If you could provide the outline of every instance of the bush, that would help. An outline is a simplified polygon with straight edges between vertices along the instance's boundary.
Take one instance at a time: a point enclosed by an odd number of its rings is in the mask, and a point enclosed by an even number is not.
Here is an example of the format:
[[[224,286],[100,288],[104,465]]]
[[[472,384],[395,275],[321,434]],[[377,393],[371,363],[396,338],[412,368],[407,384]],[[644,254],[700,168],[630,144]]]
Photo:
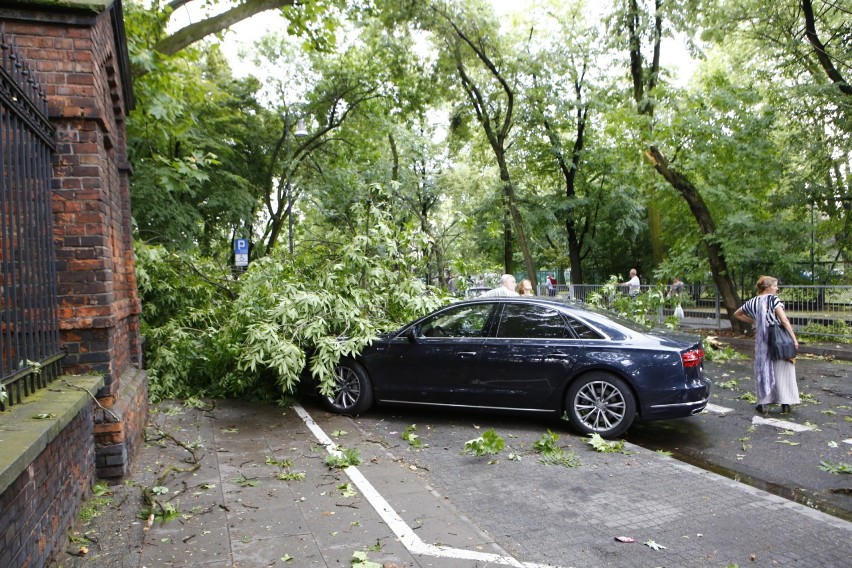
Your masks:
[[[840,343],[852,343],[852,337],[850,337],[850,327],[843,321],[835,321],[829,325],[814,323],[809,323],[803,327],[797,330],[797,335],[802,336],[810,341],[820,341]]]
[[[652,328],[656,323],[656,316],[658,309],[672,301],[665,298],[666,288],[662,284],[639,294],[634,297],[624,294],[625,287],[619,286],[617,277],[612,275],[599,291],[588,295],[586,301],[593,306],[604,309],[609,309],[642,325]],[[673,316],[665,321],[667,327],[678,327],[678,319]]]

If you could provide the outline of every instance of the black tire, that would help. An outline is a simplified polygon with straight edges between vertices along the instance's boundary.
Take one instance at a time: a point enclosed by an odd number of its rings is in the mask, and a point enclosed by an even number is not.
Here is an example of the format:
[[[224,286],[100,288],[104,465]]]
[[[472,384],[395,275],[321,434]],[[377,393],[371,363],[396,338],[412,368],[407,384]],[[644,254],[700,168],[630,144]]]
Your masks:
[[[632,391],[625,381],[608,373],[594,372],[582,376],[569,386],[566,396],[566,411],[573,427],[583,434],[597,433],[603,437],[617,437],[624,433],[634,421],[636,413],[636,404]]]
[[[336,413],[357,415],[366,411],[373,405],[373,395],[371,383],[364,368],[355,361],[344,360],[337,366],[335,384],[332,396],[322,396],[323,400],[328,409]]]

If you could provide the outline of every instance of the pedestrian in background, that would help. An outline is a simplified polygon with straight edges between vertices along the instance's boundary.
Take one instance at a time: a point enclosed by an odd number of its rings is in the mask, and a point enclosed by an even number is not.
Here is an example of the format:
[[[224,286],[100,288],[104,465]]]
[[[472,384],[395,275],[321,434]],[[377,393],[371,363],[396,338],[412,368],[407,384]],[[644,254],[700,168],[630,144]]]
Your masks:
[[[641,286],[640,279],[639,281],[637,270],[634,268],[629,271],[630,278],[628,281],[618,284],[621,286],[628,286],[628,293],[631,298],[635,298],[640,292]]]
[[[800,399],[796,380],[794,359],[788,360],[771,360],[768,335],[770,325],[781,325],[790,335],[797,350],[798,341],[781,302],[777,296],[779,286],[778,279],[771,276],[760,276],[756,284],[758,295],[748,301],[735,312],[734,316],[740,320],[754,325],[755,337],[754,369],[757,395],[757,412],[764,413],[768,404],[781,404],[782,413],[790,413],[790,404],[800,404]]]
[[[524,279],[518,284],[517,291],[520,296],[534,296],[534,294],[531,281],[528,279]]]
[[[685,316],[681,303],[680,297],[684,284],[680,278],[680,277],[675,276],[667,292],[666,296],[667,298],[676,300],[676,306],[674,310],[674,315],[679,319],[683,319]]]
[[[483,293],[479,298],[490,297],[518,296],[519,295],[515,288],[516,288],[516,280],[514,276],[510,274],[504,274],[501,278],[501,286]]]
[[[555,296],[557,291],[557,287],[558,281],[553,273],[547,275],[546,279],[547,281],[546,285],[547,291],[547,296]]]
[[[680,277],[675,276],[667,292],[667,298],[679,298],[684,285]]]

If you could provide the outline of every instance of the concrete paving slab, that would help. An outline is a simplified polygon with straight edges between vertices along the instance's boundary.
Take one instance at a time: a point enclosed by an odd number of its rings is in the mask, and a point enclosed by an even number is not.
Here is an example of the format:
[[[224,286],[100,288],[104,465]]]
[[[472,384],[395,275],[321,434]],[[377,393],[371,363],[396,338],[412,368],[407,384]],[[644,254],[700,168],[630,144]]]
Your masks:
[[[191,518],[172,521],[163,525],[159,524],[152,526],[145,537],[141,561],[143,566],[194,566],[213,561],[227,561],[231,558],[230,541],[226,515],[223,511],[212,510],[208,513],[195,515]]]
[[[349,447],[359,447],[367,459],[357,469],[346,471],[325,466],[326,449],[293,409],[218,401],[215,411],[184,410],[184,414],[157,414],[164,429],[179,424],[188,438],[199,436],[206,449],[199,472],[170,474],[166,483],[172,493],[179,491],[180,510],[194,515],[153,527],[144,536],[136,564],[126,552],[120,561],[73,565],[67,568],[223,566],[253,567],[264,566],[349,567],[354,551],[364,551],[371,561],[411,567],[456,568],[570,566],[692,567],[744,565],[847,566],[851,525],[783,499],[628,444],[629,454],[602,454],[567,436],[563,447],[576,452],[583,465],[574,469],[541,464],[531,448],[540,431],[519,425],[500,431],[523,460],[517,463],[499,455],[496,464],[459,453],[464,442],[482,431],[468,423],[422,430],[432,447],[418,453],[397,442],[398,433],[411,419],[380,423],[381,432],[370,431],[347,417],[323,416],[323,426],[348,431],[338,437]],[[176,459],[180,464],[187,452],[147,445],[137,470],[148,483]],[[294,461],[288,469],[306,472],[303,482],[275,479],[282,467],[266,463],[266,455]],[[252,443],[236,449],[244,440],[221,431],[223,424],[237,423]],[[244,487],[233,481],[243,474],[260,484]],[[359,480],[367,483],[385,503],[377,505]],[[213,486],[203,490],[197,481],[218,474]],[[357,495],[345,496],[339,487],[351,483]],[[613,537],[625,534],[637,542],[621,544]],[[643,543],[652,541],[667,547],[656,551]],[[487,417],[475,422],[486,427]],[[257,427],[256,437],[246,433]]]
[[[290,503],[283,506],[271,506],[258,509],[244,509],[240,511],[232,511],[233,514],[229,515],[229,529],[232,534],[239,535],[249,535],[253,538],[267,538],[296,535],[303,535],[309,533],[309,527],[299,507],[294,503]]]
[[[310,535],[293,535],[281,537],[252,539],[247,541],[238,541],[233,544],[233,566],[241,568],[253,568],[269,566],[296,566],[309,568],[316,567],[326,568],[328,565],[319,548]]]

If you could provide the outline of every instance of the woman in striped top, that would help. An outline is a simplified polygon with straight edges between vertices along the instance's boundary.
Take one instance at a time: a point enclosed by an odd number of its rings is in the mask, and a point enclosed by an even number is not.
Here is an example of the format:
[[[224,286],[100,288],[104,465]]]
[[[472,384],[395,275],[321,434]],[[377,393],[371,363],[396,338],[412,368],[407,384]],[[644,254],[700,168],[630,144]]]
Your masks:
[[[754,363],[756,387],[758,402],[756,408],[757,412],[763,413],[767,404],[781,404],[782,413],[789,413],[791,404],[799,404],[800,400],[796,381],[794,359],[786,360],[771,360],[768,343],[768,326],[781,324],[789,334],[798,350],[798,341],[781,303],[776,294],[778,290],[778,280],[770,276],[760,276],[756,285],[758,295],[746,302],[734,314],[739,320],[754,324],[755,331],[755,348]]]

